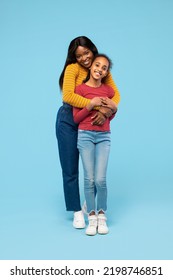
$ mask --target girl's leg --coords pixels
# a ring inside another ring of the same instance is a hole
[[[96,153],[95,174],[95,182],[97,189],[97,205],[98,215],[97,219],[98,231],[99,234],[106,234],[110,231],[109,230],[107,226],[106,221],[107,220],[105,214],[104,214],[107,209],[107,195],[106,174],[110,149],[110,133],[105,133],[99,132],[97,136]]]
[[[78,129],[77,125],[73,122],[72,108],[67,103],[59,109],[56,122],[56,134],[58,142],[59,156],[62,169],[64,194],[66,206],[67,211],[80,211],[81,209],[79,192],[78,173],[78,169],[79,153],[77,147],[77,135]]]
[[[108,132],[109,133],[98,132],[97,134],[97,138],[95,154],[95,183],[97,190],[97,211],[103,211],[99,213],[104,213],[107,209],[107,189],[106,176],[108,161],[110,149],[110,133]]]
[[[79,151],[82,161],[84,172],[84,190],[87,207],[87,211],[89,214],[93,211],[95,211],[95,190],[94,177],[95,153],[95,147],[93,133],[92,131],[79,130],[78,133],[78,147]]]

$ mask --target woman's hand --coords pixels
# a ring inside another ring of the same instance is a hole
[[[110,108],[114,114],[115,113],[117,112],[117,106],[114,101],[113,101],[110,99],[106,97],[107,98],[101,98],[102,104],[103,107]]]
[[[106,118],[110,118],[111,117],[113,113],[112,109],[108,108],[109,107],[102,106],[101,108],[100,106],[99,112],[101,112]]]
[[[106,121],[106,117],[100,112],[98,110],[92,118],[91,116],[92,121],[92,125],[99,125],[97,126],[102,125],[104,125],[102,124]]]

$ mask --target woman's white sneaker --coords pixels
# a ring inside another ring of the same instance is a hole
[[[106,223],[107,218],[106,217],[104,214],[99,214],[98,217],[98,233],[101,234],[106,234],[110,231],[109,230]]]
[[[82,210],[74,212],[73,227],[77,229],[80,229],[85,228],[85,223],[84,216]]]
[[[88,235],[92,236],[96,235],[97,231],[97,219],[96,215],[90,215],[89,217],[88,215],[88,220],[89,224],[86,230],[86,235]]]

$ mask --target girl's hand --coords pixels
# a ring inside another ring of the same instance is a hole
[[[114,101],[113,101],[110,99],[106,97],[107,98],[101,98],[102,104],[102,106],[106,107],[111,109],[113,113],[116,113],[117,111],[117,106]]]
[[[86,107],[90,112],[95,106],[102,106],[103,102],[102,104],[102,101],[100,97],[96,97],[92,98],[90,102]]]

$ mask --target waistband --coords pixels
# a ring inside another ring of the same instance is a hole
[[[70,104],[63,102],[63,105],[62,106],[66,108],[72,108],[72,106]]]

